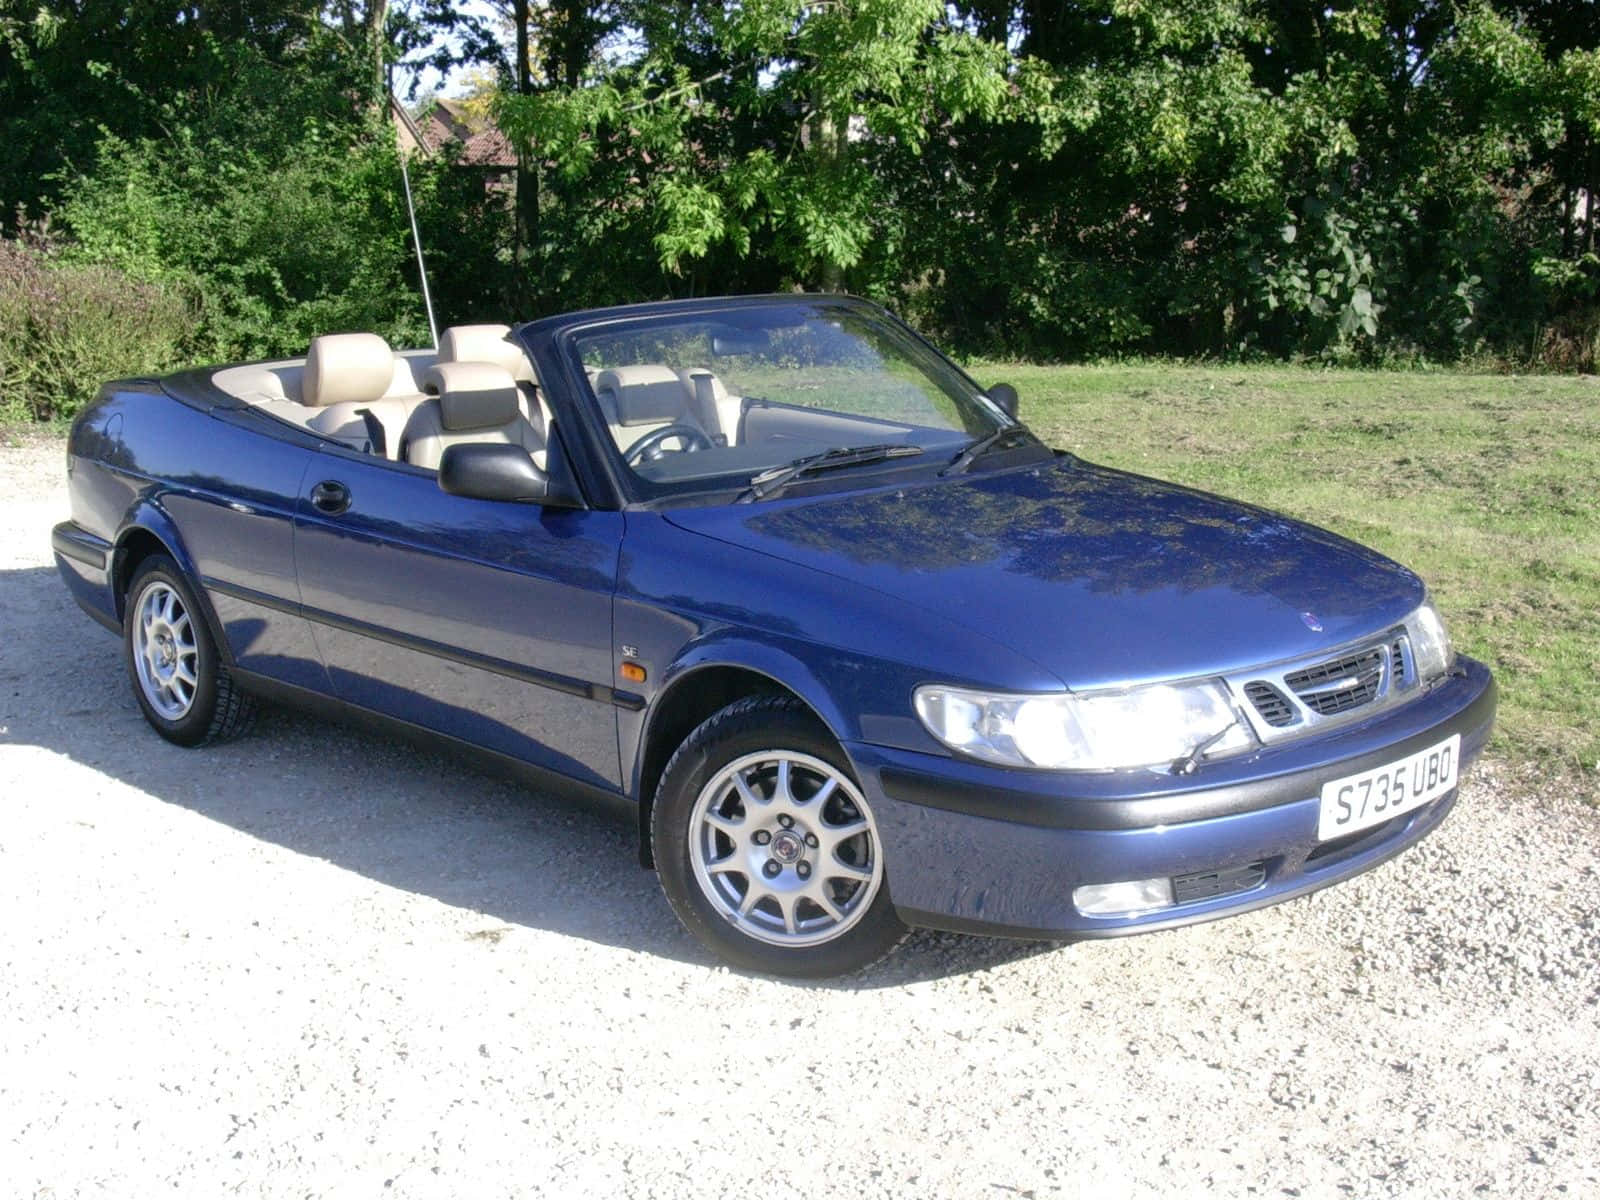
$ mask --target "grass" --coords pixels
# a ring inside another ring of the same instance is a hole
[[[1429,584],[1459,649],[1492,665],[1502,690],[1494,750],[1502,756],[1562,772],[1600,773],[1600,378],[1482,375],[1445,372],[1330,370],[1287,367],[1213,367],[1142,363],[1131,365],[1056,367],[986,365],[978,372],[985,381],[1004,379],[1019,387],[1023,417],[1046,441],[1089,459],[1273,507],[1369,544],[1418,571]]]

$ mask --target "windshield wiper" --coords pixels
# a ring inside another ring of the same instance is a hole
[[[946,467],[939,472],[941,477],[962,473],[966,471],[975,460],[991,450],[999,448],[1004,444],[1020,437],[1025,437],[1031,440],[1034,436],[1022,425],[1011,425],[973,443],[967,447]]]
[[[760,472],[750,479],[748,489],[738,497],[738,502],[745,503],[766,498],[778,492],[799,477],[816,472],[923,454],[922,447],[896,443],[885,443],[851,447],[841,447],[795,459],[789,463]]]
[[[1187,776],[1195,773],[1201,760],[1207,751],[1240,723],[1237,716],[1214,734],[1202,739],[1186,754],[1174,761],[1170,768],[1174,774]]]

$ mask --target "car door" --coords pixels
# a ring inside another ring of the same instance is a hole
[[[601,787],[616,789],[620,782],[612,675],[611,610],[624,518],[620,512],[564,509],[448,495],[438,487],[435,473],[329,447],[311,465],[296,516],[295,554],[302,604],[338,698]]]
[[[327,676],[309,627],[300,615],[293,557],[293,518],[302,483],[316,455],[314,442],[256,412],[219,410],[203,417],[177,406],[149,406],[153,458],[138,465],[146,474],[175,481],[158,499],[175,524],[218,622],[235,666],[240,670],[318,692],[327,690]],[[195,460],[208,465],[197,471]]]

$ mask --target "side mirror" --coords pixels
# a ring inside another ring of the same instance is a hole
[[[1016,419],[1018,410],[1019,398],[1016,388],[1010,384],[1001,382],[991,386],[987,391],[986,395],[1012,419]]]
[[[527,450],[518,445],[470,443],[447,447],[442,454],[438,475],[439,486],[445,493],[478,499],[534,503],[549,507],[581,507],[581,502],[575,492],[559,484],[535,464]]]

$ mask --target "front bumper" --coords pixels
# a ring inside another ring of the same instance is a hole
[[[1210,764],[1188,778],[1146,771],[1083,775],[1015,770],[862,743],[846,745],[876,817],[896,909],[909,924],[1020,937],[1075,938],[1115,936],[1215,919],[1289,899],[1360,874],[1406,849],[1440,824],[1456,800],[1455,791],[1350,839],[1318,844],[1316,837],[1322,783],[1390,762],[1459,733],[1463,770],[1488,741],[1496,706],[1496,687],[1486,666],[1462,657],[1451,675],[1414,701],[1328,735],[1280,745],[1245,758]],[[1212,872],[1237,890],[1134,916],[1087,916],[1072,906],[1071,893],[1080,885],[1162,877],[1201,881],[1190,894],[1204,893]]]

